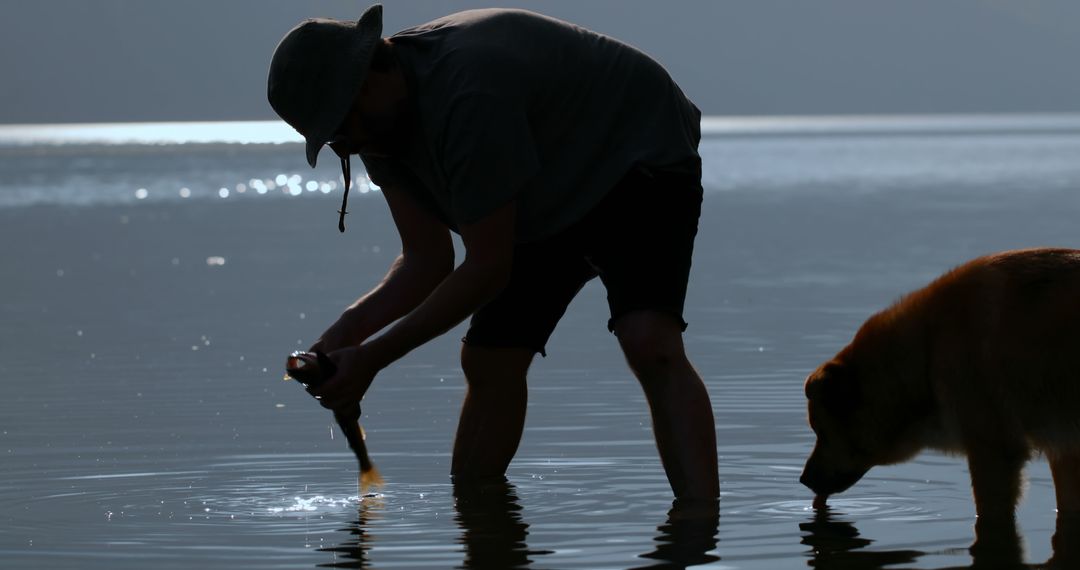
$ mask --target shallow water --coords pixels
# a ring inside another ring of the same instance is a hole
[[[295,149],[234,149],[242,158],[204,156],[200,150],[153,151],[161,176],[116,149],[112,170],[79,174],[104,197],[78,206],[59,200],[8,201],[0,210],[0,256],[5,278],[0,288],[0,368],[8,391],[0,402],[0,564],[6,568],[291,568],[309,566],[392,568],[627,568],[696,565],[712,568],[937,568],[970,566],[975,517],[964,462],[930,453],[904,465],[874,469],[852,490],[831,500],[829,512],[815,513],[797,477],[813,439],[805,424],[802,378],[844,345],[866,316],[963,260],[995,250],[1040,245],[1079,246],[1080,135],[1073,133],[907,134],[822,137],[789,134],[708,139],[703,145],[710,175],[688,304],[686,346],[710,389],[717,423],[722,491],[720,515],[698,505],[674,505],[656,455],[644,400],[607,330],[603,288],[591,284],[574,303],[531,375],[529,421],[507,485],[456,494],[447,478],[450,444],[464,385],[456,360],[460,328],[413,353],[383,373],[363,403],[370,450],[388,483],[374,496],[357,497],[355,461],[323,412],[295,385],[281,381],[284,355],[311,342],[342,306],[380,277],[397,247],[384,205],[375,192],[355,198],[344,237],[335,229],[337,194],[214,196],[216,188],[277,175],[280,163],[299,164]],[[1019,511],[1021,538],[997,535],[983,561],[1008,559],[1019,546],[1028,564],[1047,561],[1057,520],[1046,463],[1029,467],[1027,496]],[[52,182],[9,152],[0,172],[0,195],[48,191]],[[135,188],[153,188],[159,177],[192,187],[191,199],[132,199]],[[67,156],[102,151],[66,148],[39,160],[64,165]],[[1061,535],[1080,537],[1063,521]]]

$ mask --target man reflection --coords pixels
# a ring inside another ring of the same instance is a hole
[[[456,513],[455,520],[462,532],[459,543],[463,544],[465,555],[460,569],[512,569],[527,568],[532,562],[530,556],[551,553],[547,551],[529,550],[525,541],[528,534],[528,525],[520,515],[521,508],[514,486],[507,481],[455,485],[453,491]]]
[[[657,528],[658,534],[655,540],[657,544],[654,551],[639,556],[659,561],[662,563],[645,566],[641,568],[682,568],[719,561],[721,558],[708,552],[715,550],[718,543],[719,501],[675,500],[668,514],[666,522]]]

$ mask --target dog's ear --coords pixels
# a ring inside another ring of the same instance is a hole
[[[840,417],[849,416],[857,406],[861,398],[861,392],[855,369],[850,366],[833,361],[824,365],[808,377],[805,384],[805,394],[810,401],[820,403],[830,414]]]
[[[807,399],[813,401],[823,398],[827,389],[826,385],[830,380],[843,374],[844,365],[833,360],[826,363],[813,372],[806,378],[804,388]]]

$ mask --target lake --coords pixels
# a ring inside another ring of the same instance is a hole
[[[100,126],[101,130],[0,129],[0,316],[0,366],[7,388],[0,406],[0,565],[6,568],[646,568],[953,568],[973,565],[974,511],[965,461],[929,452],[904,465],[877,468],[819,513],[797,478],[814,441],[805,419],[804,377],[846,344],[866,317],[948,269],[986,252],[1032,246],[1080,247],[1080,118],[1047,116],[706,120],[704,204],[687,304],[686,348],[711,394],[716,422],[722,494],[719,511],[673,501],[653,444],[645,400],[607,328],[603,287],[593,282],[576,299],[530,374],[528,421],[506,485],[454,490],[449,481],[449,452],[465,385],[458,363],[460,327],[385,369],[363,402],[370,451],[387,485],[364,497],[356,489],[356,464],[330,417],[295,384],[282,381],[285,355],[312,342],[346,305],[381,278],[400,247],[380,192],[361,177],[344,236],[336,228],[341,176],[332,160],[309,172],[296,142],[273,126],[216,124],[164,137],[165,127]],[[1069,521],[1056,521],[1052,483],[1044,460],[1035,460],[1027,470],[1026,496],[1018,513],[1020,535],[1000,540],[1000,559],[1039,565],[1054,556],[1051,535],[1080,538]],[[242,145],[246,127],[261,133]]]

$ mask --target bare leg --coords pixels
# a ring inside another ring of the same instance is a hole
[[[1055,488],[1058,512],[1070,515],[1080,515],[1080,454],[1047,453]]]
[[[685,355],[680,324],[669,314],[653,311],[637,311],[623,316],[614,324],[615,332],[629,364],[642,386],[650,407],[654,433],[662,463],[675,496],[680,499],[716,499],[719,495],[715,427],[709,396],[701,379]]]
[[[534,355],[533,351],[525,349],[498,349],[463,345],[461,359],[467,382],[467,390],[455,438],[451,470],[451,476],[456,483],[502,478],[520,442],[525,419],[527,399],[526,374]]]

